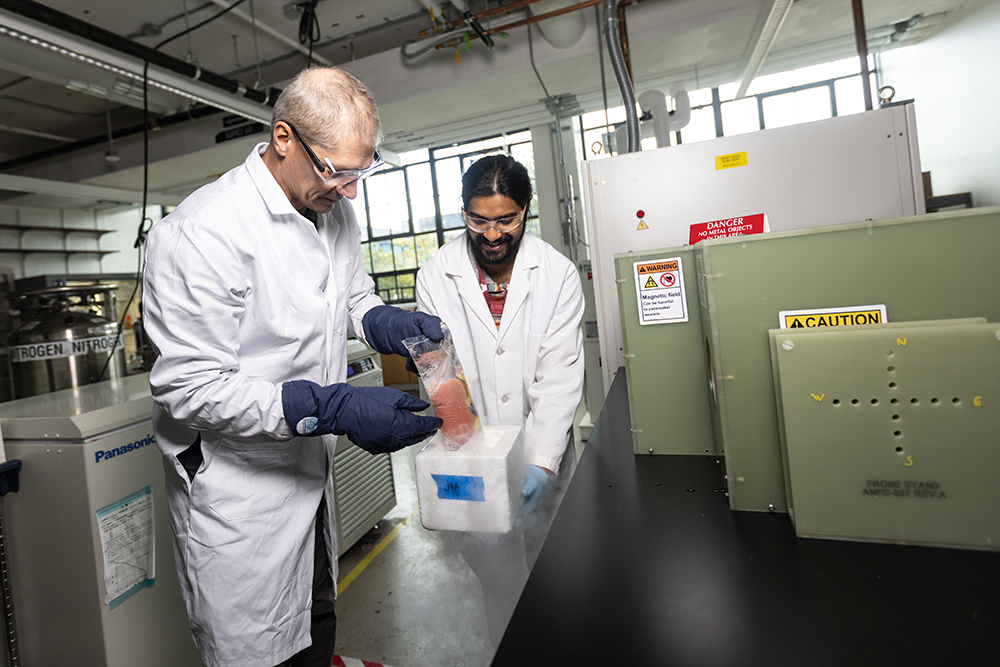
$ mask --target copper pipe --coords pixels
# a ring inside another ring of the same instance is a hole
[[[632,4],[637,4],[647,0],[620,0],[617,6],[617,16],[619,23],[619,36],[622,53],[628,74],[630,80],[634,82],[631,63],[625,11],[626,6]]]
[[[870,73],[868,67],[868,53],[865,26],[863,12],[862,0],[852,0],[852,5],[855,33],[858,55],[860,59],[862,83],[866,110],[870,111],[873,110],[873,104],[871,92]]]
[[[584,2],[536,16],[502,26],[490,29],[485,31],[487,35],[519,27],[582,9],[599,4],[604,0],[585,0]]]
[[[495,15],[520,9],[542,0],[519,0],[508,5],[503,5],[469,16],[467,20],[477,20],[490,17]],[[444,23],[443,27],[445,31],[451,30],[458,26],[466,24],[466,18],[461,19]]]

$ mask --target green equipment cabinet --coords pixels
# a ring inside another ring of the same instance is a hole
[[[780,329],[779,314],[839,308],[847,312],[877,310],[867,317],[812,318],[808,323],[876,322],[891,327],[936,327],[1000,321],[1000,208],[988,208],[704,241],[694,245],[614,255],[632,423],[633,446],[635,453],[724,455],[730,506],[735,510],[785,512],[789,505],[782,447],[783,409],[777,368],[771,365],[774,335],[798,333],[812,329]],[[643,324],[638,295],[642,292],[636,264],[678,258],[688,320]],[[830,374],[847,372],[847,364],[831,364]],[[859,331],[868,327],[849,325],[838,329]],[[791,326],[806,323],[804,318],[790,318]]]
[[[772,331],[774,364],[789,512],[798,536],[990,549],[1000,549],[1000,488],[994,480],[1000,467],[1000,323],[933,321],[858,327]]]

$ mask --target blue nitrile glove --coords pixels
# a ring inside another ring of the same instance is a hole
[[[383,354],[395,354],[408,358],[409,354],[402,341],[407,338],[423,335],[436,343],[444,338],[441,321],[438,317],[424,313],[407,311],[391,306],[382,305],[372,308],[364,315],[362,321],[365,338],[373,349]]]
[[[541,498],[544,494],[543,492],[549,481],[550,475],[547,471],[538,466],[528,465],[526,471],[525,479],[522,489],[523,503],[520,512],[520,516],[534,512]]]
[[[442,426],[442,419],[412,414],[430,407],[427,402],[403,392],[385,387],[355,387],[346,383],[321,386],[306,379],[283,383],[282,398],[284,416],[298,435],[315,436],[326,434],[347,435],[352,442],[373,454],[391,452],[421,442]]]

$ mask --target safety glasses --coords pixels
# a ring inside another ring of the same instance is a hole
[[[467,227],[472,231],[478,233],[485,233],[491,227],[503,234],[509,233],[515,230],[523,223],[526,212],[526,207],[519,212],[513,215],[501,218],[490,220],[463,211],[463,216]]]
[[[303,147],[311,160],[318,176],[329,186],[345,185],[362,180],[383,167],[384,163],[376,150],[374,154],[372,164],[366,169],[337,171],[327,157],[320,159],[300,135],[294,126],[286,121],[281,121],[286,124]]]

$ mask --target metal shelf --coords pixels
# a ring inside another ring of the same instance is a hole
[[[69,228],[59,227],[37,226],[14,225],[8,224],[0,224],[0,230],[60,232],[65,236],[66,234],[79,232],[100,235],[116,232],[118,230],[91,229],[89,228]]]
[[[6,248],[0,247],[0,253],[22,254],[23,255],[40,253],[41,254],[59,254],[63,255],[82,254],[93,254],[102,256],[118,252],[117,250],[68,249],[41,249],[19,248]]]

